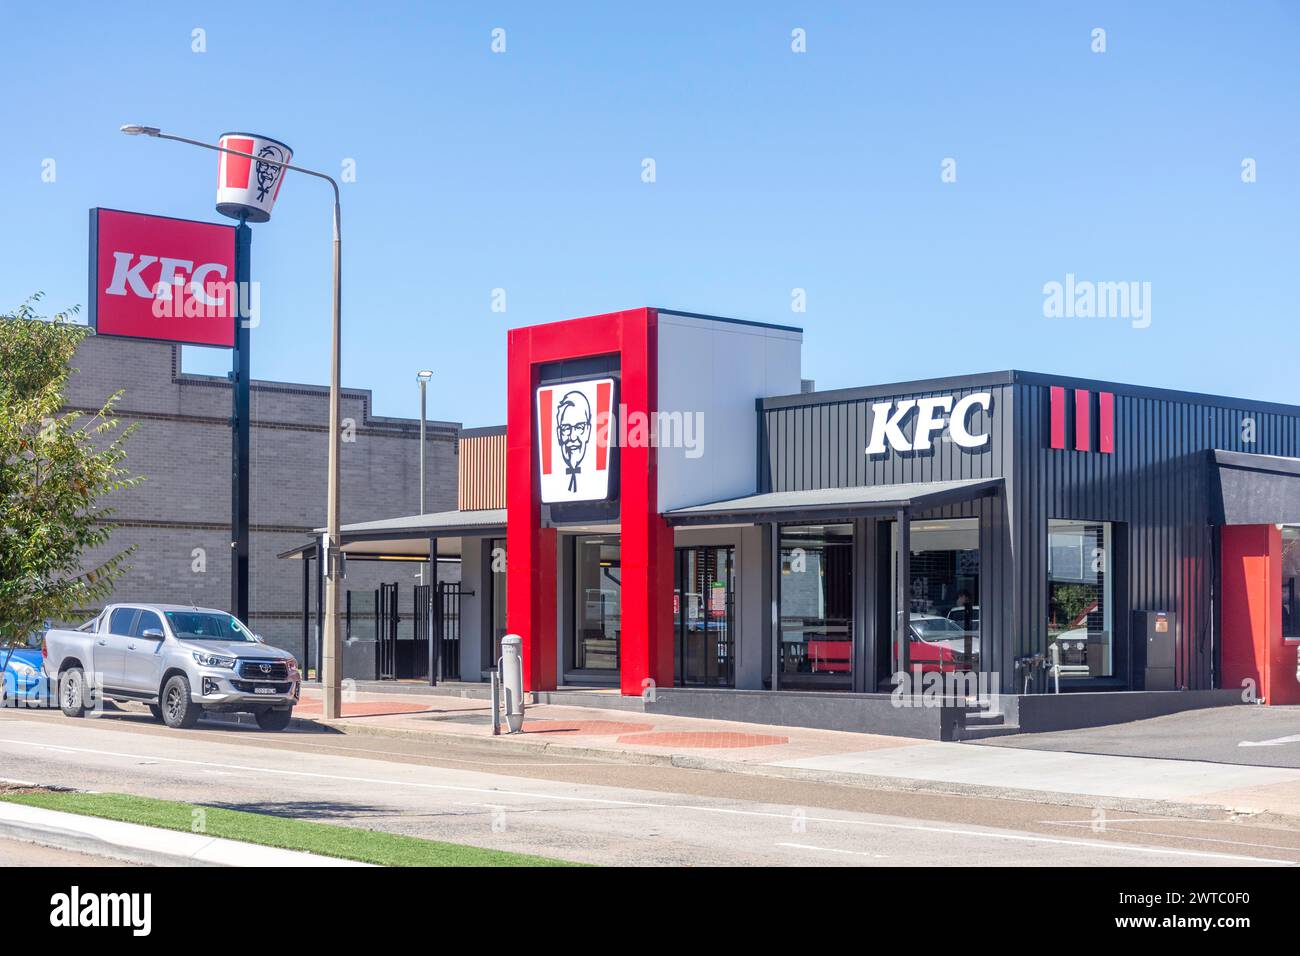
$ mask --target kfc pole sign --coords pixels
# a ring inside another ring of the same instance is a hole
[[[97,208],[90,211],[89,322],[96,334],[233,348],[239,300],[235,279],[236,246],[235,227]]]
[[[537,430],[539,445],[539,481],[541,501],[547,504],[606,500],[611,495],[610,473],[617,447],[611,447],[611,422],[615,399],[615,383],[612,377],[539,387],[536,392]]]

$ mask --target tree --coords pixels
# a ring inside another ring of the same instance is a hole
[[[124,468],[124,442],[136,426],[123,429],[112,413],[122,393],[117,391],[96,411],[62,411],[64,389],[77,346],[91,332],[85,326],[69,324],[75,309],[46,318],[36,314],[37,293],[8,316],[0,316],[0,644],[20,644],[47,619],[62,621],[111,594],[114,581],[129,569],[125,562],[133,548],[116,553],[89,569],[82,566],[86,551],[107,544],[114,526],[108,520],[114,512],[100,502],[105,496],[140,482]],[[9,661],[7,652],[0,660],[0,670]]]

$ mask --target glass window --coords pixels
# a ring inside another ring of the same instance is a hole
[[[780,598],[779,687],[808,687],[852,689],[853,526],[849,524],[780,527]]]
[[[1300,526],[1285,526],[1282,531],[1282,629],[1284,637],[1300,639]]]
[[[1111,523],[1053,519],[1048,522],[1048,623],[1049,655],[1056,653],[1063,679],[1113,676],[1113,574],[1112,529]]]
[[[174,634],[180,639],[255,643],[256,639],[238,619],[226,614],[197,611],[167,611],[166,615]]]
[[[575,540],[574,556],[575,568],[575,627],[573,653],[574,669],[617,671],[619,666],[619,641],[621,629],[621,574],[619,537],[612,535],[598,536],[578,536]]]
[[[118,608],[112,612],[109,625],[109,633],[119,635],[128,636],[132,633],[131,628],[137,613],[137,609],[131,608]]]
[[[493,668],[500,655],[500,642],[507,632],[507,565],[506,538],[489,539],[489,573],[492,652],[489,666]]]
[[[981,558],[978,518],[915,520],[910,525],[909,633],[906,659],[900,666],[911,673],[918,666],[924,672],[947,672],[979,670],[980,636],[980,590]],[[897,554],[897,523],[892,525],[891,548]],[[896,592],[897,568],[895,564],[891,574],[891,595]]]
[[[161,632],[163,629],[162,621],[155,612],[147,610],[141,610],[132,627],[130,636],[143,637],[145,629],[155,629]]]

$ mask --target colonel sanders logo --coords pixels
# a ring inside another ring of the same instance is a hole
[[[610,468],[614,451],[610,442],[610,426],[614,389],[613,378],[539,387],[537,394],[540,484],[543,503],[603,500],[608,497]]]
[[[282,166],[262,161],[263,157],[279,163],[287,162],[288,158],[284,151],[276,145],[266,144],[258,152],[259,159],[256,163],[255,174],[258,189],[257,196],[258,201],[265,201],[267,194],[271,193],[283,172]]]
[[[569,391],[561,398],[556,415],[556,433],[566,468],[565,474],[569,476],[568,488],[570,492],[577,492],[577,477],[581,472],[581,464],[586,454],[592,431],[591,408],[586,396],[581,391]]]

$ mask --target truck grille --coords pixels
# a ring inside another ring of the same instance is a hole
[[[246,679],[257,681],[272,681],[281,682],[288,679],[288,668],[286,662],[279,660],[252,660],[240,660],[238,666],[238,675]]]

